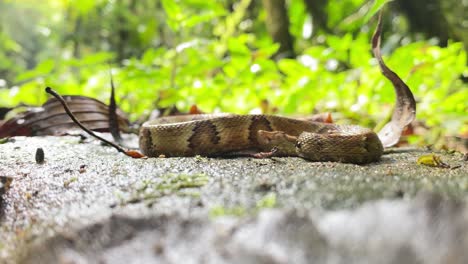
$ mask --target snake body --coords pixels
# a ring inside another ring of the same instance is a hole
[[[192,156],[196,155],[209,156],[216,156],[235,153],[270,151],[272,148],[276,148],[275,156],[298,156],[313,161],[334,161],[350,163],[367,163],[379,160],[383,152],[383,146],[376,133],[369,129],[351,125],[339,125],[314,122],[271,115],[249,115],[216,114],[212,115],[190,115],[163,117],[144,123],[140,130],[140,148],[145,155],[155,157],[162,155],[167,156]]]

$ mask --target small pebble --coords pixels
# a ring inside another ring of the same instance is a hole
[[[158,242],[154,244],[153,248],[154,252],[156,255],[160,255],[164,253],[164,244],[162,242]]]
[[[86,172],[86,165],[80,165],[79,172],[79,173],[83,173]]]
[[[35,159],[37,164],[41,164],[44,163],[45,157],[44,150],[41,148],[37,148],[36,150]]]

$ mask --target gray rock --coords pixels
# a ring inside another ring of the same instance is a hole
[[[468,186],[468,167],[461,154],[440,153],[441,158],[450,165],[459,167],[452,169],[434,168],[416,164],[417,157],[429,151],[418,149],[397,149],[386,153],[381,162],[364,166],[334,163],[311,163],[298,158],[277,158],[260,160],[247,158],[171,158],[131,159],[94,141],[84,143],[75,137],[42,137],[28,138],[18,137],[15,141],[0,145],[0,176],[14,177],[14,181],[2,197],[0,228],[0,262],[11,263],[274,263],[467,263],[467,213],[465,199]],[[44,164],[36,164],[34,156],[38,146],[48,153]]]

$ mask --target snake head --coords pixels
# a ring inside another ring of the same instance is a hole
[[[261,149],[268,151],[274,148],[278,149],[277,150],[277,155],[282,156],[295,156],[296,154],[295,146],[297,139],[297,137],[289,135],[282,131],[272,131],[258,130],[257,133],[257,140]]]
[[[297,155],[305,159],[312,161],[330,161],[360,164],[367,163],[379,160],[383,151],[383,147],[376,134],[370,130],[360,128],[356,126],[347,126],[345,131],[323,134],[304,132],[297,139],[296,147]]]

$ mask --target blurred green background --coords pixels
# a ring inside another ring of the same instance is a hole
[[[111,66],[116,85],[118,104],[129,114],[131,119],[145,118],[151,110],[175,106],[181,111],[187,111],[191,105],[197,105],[202,111],[215,112],[299,114],[306,115],[319,112],[331,112],[337,123],[356,123],[373,128],[389,116],[395,97],[390,83],[382,76],[370,50],[370,39],[376,24],[376,18],[371,16],[387,1],[381,0],[219,0],[215,1],[199,0],[72,0],[16,1],[0,0],[0,107],[11,107],[20,104],[41,105],[47,98],[44,88],[49,85],[62,94],[81,94],[108,101],[110,87],[109,70]],[[468,138],[468,70],[467,63],[468,31],[468,0],[396,0],[386,4],[384,16],[383,52],[385,61],[411,88],[418,102],[416,131],[409,141],[444,146],[447,137]]]

